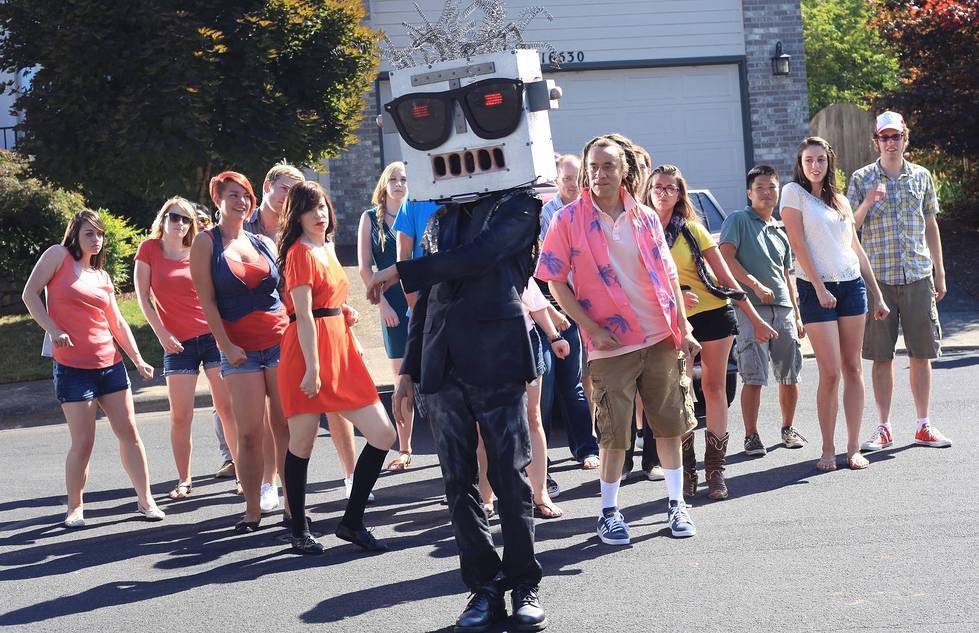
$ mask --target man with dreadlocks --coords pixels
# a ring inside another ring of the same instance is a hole
[[[626,451],[630,444],[635,398],[638,390],[655,439],[667,486],[669,524],[674,537],[687,537],[696,534],[682,495],[681,438],[696,426],[684,360],[693,358],[700,348],[686,319],[677,271],[655,211],[634,201],[641,180],[639,150],[631,141],[617,133],[594,138],[583,148],[579,198],[556,214],[546,235],[535,277],[547,281],[552,294],[571,319],[578,323],[588,350],[589,366],[592,376],[596,426],[599,431],[601,506],[596,533],[606,545],[627,545],[630,541],[629,528],[618,508],[617,494]],[[569,273],[574,277],[574,291],[568,285]]]
[[[376,272],[368,286],[368,296],[375,303],[383,289],[400,280],[406,293],[419,293],[410,318],[405,354],[391,404],[399,421],[411,408],[417,384],[419,402],[433,429],[463,576],[472,596],[454,628],[462,632],[484,631],[507,616],[504,593],[512,588],[511,631],[540,631],[548,624],[537,593],[543,570],[535,556],[532,492],[525,470],[531,459],[525,384],[538,377],[520,300],[534,267],[542,204],[529,186],[555,178],[548,114],[561,94],[542,78],[538,53],[519,40],[520,25],[502,23],[501,1],[477,3],[488,15],[477,29],[451,1],[437,23],[408,29],[417,36],[409,46],[386,53],[395,67],[390,73],[393,100],[385,105],[384,128],[391,122],[400,136],[402,157],[412,171],[415,200],[436,200],[443,205],[430,221],[422,239],[427,254]],[[477,486],[476,436],[481,434],[487,455],[489,480],[497,496],[504,544],[503,559],[497,554]],[[423,55],[423,66],[413,61],[416,50]]]

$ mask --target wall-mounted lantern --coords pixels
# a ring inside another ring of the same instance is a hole
[[[785,76],[790,74],[790,62],[791,56],[783,52],[783,46],[781,41],[776,42],[775,56],[771,58],[772,66],[772,74],[775,76]]]

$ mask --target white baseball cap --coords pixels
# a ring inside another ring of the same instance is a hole
[[[875,134],[879,134],[882,130],[893,129],[903,133],[906,129],[906,124],[901,114],[891,111],[885,111],[876,118],[875,130]]]

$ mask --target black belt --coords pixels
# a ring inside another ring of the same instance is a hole
[[[341,308],[319,308],[311,310],[314,318],[328,317],[333,316],[340,316],[342,312]],[[290,314],[289,317],[290,322],[296,322],[296,314]]]

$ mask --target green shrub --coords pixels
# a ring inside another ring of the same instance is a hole
[[[949,157],[940,151],[919,149],[913,152],[912,160],[928,168],[932,173],[939,204],[944,214],[975,227],[979,227],[979,171],[964,160]]]
[[[13,152],[0,151],[0,271],[14,281],[20,283],[25,282],[38,258],[51,245],[61,242],[69,218],[86,207],[81,194],[57,188],[30,175],[30,163],[28,159]],[[99,209],[106,233],[106,267],[117,288],[126,288],[131,275],[135,251],[144,234],[126,220],[103,209]]]

